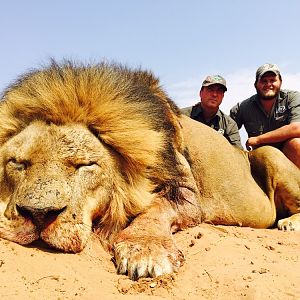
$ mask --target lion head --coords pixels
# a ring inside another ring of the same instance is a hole
[[[0,236],[21,244],[27,244],[40,238],[54,248],[69,252],[77,252],[82,250],[94,230],[102,239],[108,240],[117,232],[124,228],[132,218],[143,211],[150,203],[156,192],[164,192],[175,186],[181,171],[178,167],[175,151],[183,151],[182,141],[176,116],[180,114],[178,109],[159,86],[158,81],[150,72],[129,69],[118,65],[105,63],[85,66],[67,62],[60,64],[53,61],[50,66],[27,73],[21,77],[4,92],[0,108]]]

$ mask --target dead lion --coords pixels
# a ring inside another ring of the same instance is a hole
[[[300,171],[279,151],[270,147],[263,147],[248,154],[233,147],[221,136],[211,129],[180,114],[179,110],[159,86],[158,80],[149,72],[134,70],[111,64],[104,64],[85,66],[66,62],[59,64],[52,62],[50,66],[24,75],[4,92],[0,108],[0,183],[1,189],[0,212],[0,236],[20,244],[28,244],[39,239],[60,250],[68,252],[78,252],[82,250],[93,233],[109,244],[114,255],[119,273],[126,274],[133,279],[177,271],[183,260],[183,256],[172,240],[172,232],[204,222],[260,228],[270,228],[279,218],[278,227],[284,230],[300,230]]]

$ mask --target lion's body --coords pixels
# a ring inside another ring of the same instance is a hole
[[[120,273],[128,273],[131,278],[154,276],[176,270],[182,262],[182,255],[172,242],[171,231],[204,222],[265,228],[273,226],[278,217],[290,217],[279,224],[281,228],[289,230],[300,230],[299,212],[300,202],[300,171],[279,151],[270,147],[261,148],[248,154],[233,147],[213,130],[180,114],[179,110],[160,88],[157,80],[150,72],[132,71],[122,67],[102,64],[95,66],[75,66],[69,63],[61,66],[54,63],[49,68],[26,75],[5,91],[0,108],[0,236],[25,245],[40,238],[51,246],[64,251],[77,252],[82,250],[93,231],[103,240],[111,244]]]
[[[250,152],[244,152],[229,145],[218,135],[214,135],[214,142],[212,138],[214,132],[188,118],[183,117],[185,121],[182,121],[185,140],[189,148],[193,163],[192,168],[197,183],[201,182],[203,194],[201,201],[205,216],[204,221],[210,221],[217,224],[248,226],[255,228],[266,228],[274,226],[279,219],[278,225],[280,229],[295,230],[300,230],[299,217],[300,207],[300,171],[280,150],[270,146],[262,147]],[[194,137],[199,136],[200,131],[205,140],[210,141],[205,145]],[[289,219],[281,220],[292,215]],[[209,210],[205,215],[205,209]],[[220,156],[220,149],[223,150]]]
[[[252,176],[248,153],[241,151],[227,143],[225,143],[223,138],[219,135],[215,135],[213,131],[199,123],[183,116],[182,122],[185,141],[187,142],[192,163],[192,170],[198,186],[201,191],[201,206],[203,210],[203,221],[218,224],[248,226],[256,228],[267,228],[273,225],[276,219],[276,209],[273,200],[275,196],[270,194],[271,200],[267,195],[265,190],[260,187]],[[267,157],[264,162],[267,166],[274,159],[278,165],[282,161],[282,163],[287,165],[282,168],[282,171],[290,168],[289,172],[293,171],[298,174],[298,170],[286,158],[280,151],[270,147],[265,147],[264,150],[274,156]],[[297,192],[300,188],[295,184],[294,188]],[[220,152],[220,144],[222,147],[222,155]],[[278,174],[283,179],[284,174]],[[273,173],[272,179],[277,174]]]

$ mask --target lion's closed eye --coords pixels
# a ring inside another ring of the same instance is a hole
[[[75,169],[79,170],[80,169],[92,169],[92,168],[97,166],[97,163],[93,162],[80,162],[82,163],[78,163],[74,164]]]
[[[30,162],[28,161],[18,161],[14,158],[10,158],[12,159],[9,159],[7,163],[7,167],[11,168],[18,171],[23,171],[27,169],[30,164]]]

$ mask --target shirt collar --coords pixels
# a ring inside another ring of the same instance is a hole
[[[192,118],[196,117],[200,115],[202,116],[203,112],[203,110],[201,106],[201,102],[198,103],[193,107],[191,115]],[[222,116],[220,109],[218,109],[217,113],[215,115],[212,119],[215,119],[213,118],[218,117],[219,120]]]

